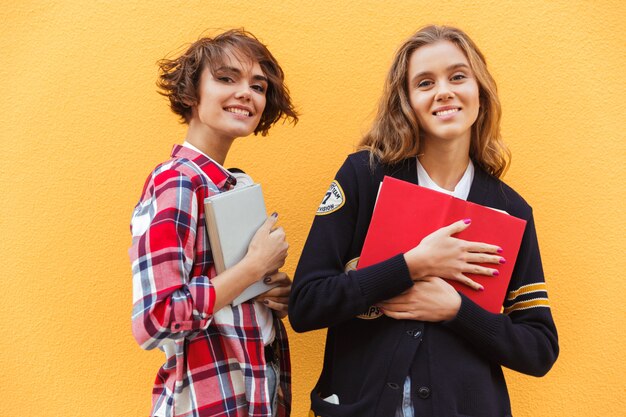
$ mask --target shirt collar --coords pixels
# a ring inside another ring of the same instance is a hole
[[[189,159],[197,165],[221,191],[226,191],[236,186],[237,180],[231,173],[218,163],[189,143],[186,142],[182,145],[174,145],[171,154],[172,157],[176,157]]]
[[[417,166],[418,184],[425,187],[444,193],[448,194],[460,199],[467,200],[473,180],[474,174],[474,166],[470,158],[470,160],[464,174],[455,187],[454,191],[447,190],[437,185],[430,177],[417,158]]]

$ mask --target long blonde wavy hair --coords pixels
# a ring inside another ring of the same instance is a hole
[[[470,158],[484,170],[498,178],[504,175],[508,167],[511,156],[501,137],[500,127],[501,115],[501,105],[497,93],[496,83],[488,70],[484,56],[466,33],[454,27],[430,25],[421,29],[403,43],[397,51],[387,77],[382,95],[372,127],[364,136],[358,146],[359,151],[365,149],[371,152],[371,163],[376,157],[383,163],[393,164],[420,153],[420,127],[410,103],[408,92],[408,62],[413,52],[422,46],[449,40],[463,51],[478,82],[480,107],[477,119],[473,125],[470,149]]]

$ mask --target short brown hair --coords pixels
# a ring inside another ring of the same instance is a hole
[[[158,62],[160,72],[157,85],[160,89],[159,93],[169,98],[171,110],[181,117],[182,123],[189,123],[192,115],[192,107],[198,103],[198,90],[200,77],[204,68],[208,67],[212,73],[224,64],[227,52],[231,52],[241,59],[250,59],[257,61],[268,81],[268,86],[266,94],[266,105],[259,123],[254,132],[263,136],[267,135],[270,127],[282,118],[291,119],[295,124],[298,120],[298,116],[290,98],[289,91],[284,82],[284,72],[276,60],[264,44],[259,41],[255,36],[243,29],[231,29],[212,38],[206,37],[201,38],[192,44],[182,55],[174,59],[163,59]]]
[[[374,122],[370,130],[362,139],[358,148],[371,150],[372,157],[376,157],[384,163],[395,163],[405,158],[418,155],[420,151],[420,139],[421,129],[410,104],[407,85],[408,63],[413,52],[423,46],[443,41],[452,42],[465,54],[478,83],[480,105],[478,117],[472,128],[472,134],[470,146],[470,156],[475,163],[492,175],[500,177],[506,172],[510,159],[510,152],[502,140],[500,130],[501,106],[497,91],[496,83],[487,68],[485,57],[465,32],[455,27],[430,25],[422,28],[402,44],[395,55],[385,83],[384,90]]]

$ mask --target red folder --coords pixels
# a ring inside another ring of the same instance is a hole
[[[525,229],[526,221],[496,210],[460,199],[404,181],[386,176],[383,181],[358,264],[359,269],[385,260],[400,253],[406,252],[420,243],[423,238],[438,229],[468,217],[472,221],[469,227],[454,236],[464,240],[483,242],[496,245],[503,249],[502,256],[508,261],[502,265],[484,264],[484,266],[498,269],[499,275],[495,277],[471,274],[465,275],[484,286],[484,291],[477,291],[455,281],[447,280],[453,287],[490,312],[500,313]]]

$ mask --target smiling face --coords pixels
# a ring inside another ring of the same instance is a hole
[[[410,56],[407,76],[409,100],[423,134],[423,139],[426,145],[435,141],[459,141],[468,146],[471,139],[471,128],[477,118],[480,106],[479,101],[479,87],[468,61],[462,50],[450,41],[442,41],[423,46],[415,50]]]
[[[198,86],[198,103],[193,108],[190,129],[202,131],[203,136],[215,139],[231,141],[236,138],[247,136],[254,132],[260,120],[266,105],[266,93],[268,86],[267,80],[258,62],[250,60],[243,60],[231,53],[227,53],[223,65],[217,68],[212,72],[208,66],[203,69]]]

